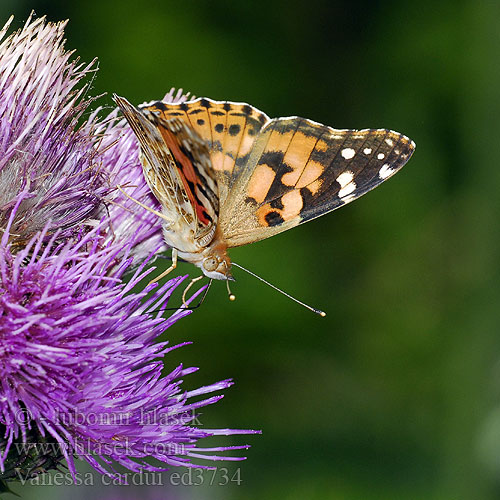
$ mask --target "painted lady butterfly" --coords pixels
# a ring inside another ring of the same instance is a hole
[[[397,172],[411,157],[416,145],[406,136],[387,129],[338,130],[307,119],[292,117],[270,119],[266,114],[247,104],[200,98],[185,102],[170,103],[159,101],[134,107],[125,99],[115,95],[114,99],[136,135],[141,147],[141,159],[146,181],[163,208],[165,242],[172,248],[172,265],[163,275],[176,266],[177,256],[198,266],[207,277],[223,280],[231,279],[231,263],[226,249],[262,240],[313,219],[347,204],[374,188]]]

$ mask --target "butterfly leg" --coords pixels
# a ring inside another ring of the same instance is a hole
[[[149,284],[152,284],[158,281],[167,275],[177,267],[177,262],[178,254],[177,249],[173,248],[172,249],[172,265],[166,270],[158,276],[149,282]]]
[[[124,195],[132,201],[134,202],[143,208],[152,213],[165,220],[170,221],[170,219],[160,212],[144,204],[126,193],[120,185],[116,185],[117,189]]]
[[[191,280],[192,281],[188,284],[183,293],[182,298],[183,305],[186,307],[188,307],[187,303],[186,302],[186,295],[187,293],[193,285],[195,283],[200,280],[204,278],[204,275],[202,275],[198,277]]]

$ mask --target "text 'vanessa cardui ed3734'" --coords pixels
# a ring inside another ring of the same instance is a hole
[[[347,204],[374,188],[397,172],[410,158],[415,148],[413,141],[399,133],[387,129],[338,130],[301,117],[270,118],[264,113],[247,104],[201,98],[173,103],[158,101],[135,107],[125,99],[115,95],[114,99],[139,140],[144,176],[151,190],[162,206],[163,232],[166,243],[172,248],[172,265],[162,276],[174,268],[179,257],[198,266],[209,279],[231,280],[231,263],[226,249],[262,240],[313,219]]]

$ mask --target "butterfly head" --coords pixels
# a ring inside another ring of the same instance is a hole
[[[207,248],[202,254],[202,258],[199,266],[207,277],[220,280],[234,280],[231,274],[231,262],[225,248]]]

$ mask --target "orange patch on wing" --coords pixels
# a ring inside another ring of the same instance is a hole
[[[300,132],[296,132],[287,150],[283,160],[283,161],[294,170],[282,176],[282,182],[286,185],[293,186],[297,183],[312,152],[317,142],[317,138],[313,136],[306,136]]]
[[[322,152],[326,152],[327,151],[329,147],[328,143],[322,140],[318,140],[318,141],[315,147],[315,150]]]
[[[319,190],[322,184],[322,180],[318,179],[313,182],[309,184],[306,186],[309,191],[310,191],[312,195],[315,195]]]
[[[225,151],[221,169],[222,170],[230,174],[231,174],[234,168],[236,155],[234,148],[233,150]]]
[[[244,116],[239,116],[229,115],[227,119],[227,124],[226,124],[228,132],[225,136],[223,144],[223,149],[225,153],[225,157],[223,162],[222,169],[230,174],[233,171],[236,157],[237,157],[245,130],[246,120]],[[230,135],[231,126],[235,127],[239,127],[239,132],[234,135]]]
[[[249,182],[247,195],[255,199],[257,203],[261,203],[264,201],[267,194],[275,177],[275,174],[272,168],[265,164],[262,164],[257,166]]]
[[[224,163],[225,157],[224,153],[220,151],[215,151],[217,152],[212,152],[210,156],[211,162],[214,169],[219,171],[224,169],[223,165]]]
[[[313,161],[309,161],[304,169],[301,174],[295,186],[296,188],[300,188],[304,187],[318,179],[318,178],[324,171],[324,167],[320,163]]]
[[[294,129],[282,134],[279,130],[272,130],[271,134],[267,143],[266,152],[273,151],[281,152],[285,152],[293,137],[295,132]]]
[[[212,141],[212,131],[210,125],[210,119],[206,108],[200,106],[194,107],[193,105],[193,110],[199,110],[199,112],[192,114],[188,110],[188,123],[198,134],[201,138],[207,140],[211,145]]]
[[[252,136],[248,134],[248,130],[246,128],[240,145],[239,150],[238,156],[244,156],[248,154],[251,150],[254,144],[255,140],[255,136]]]
[[[259,224],[264,227],[268,227],[269,225],[267,221],[266,222],[266,217],[270,212],[275,211],[275,210],[270,207],[268,203],[258,209],[256,213],[258,220]]]
[[[303,207],[303,200],[301,195],[298,190],[294,190],[282,196],[281,200],[284,208],[280,211],[282,216],[285,221],[289,220],[299,215],[300,211]]]

